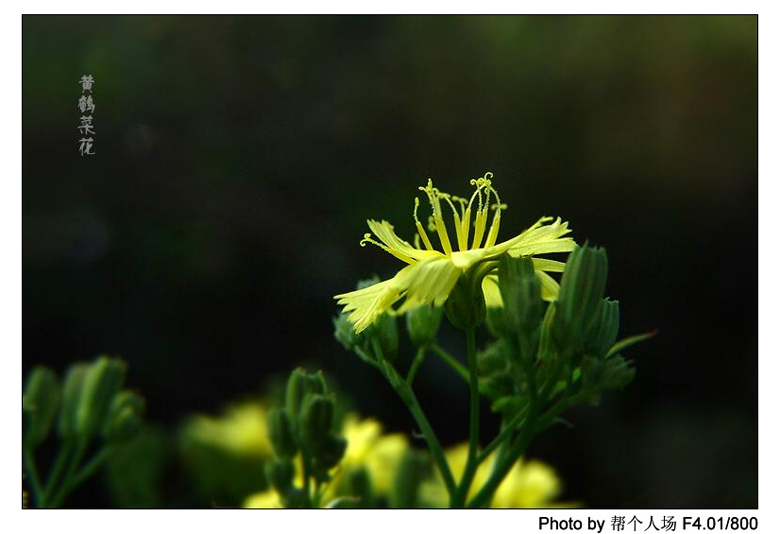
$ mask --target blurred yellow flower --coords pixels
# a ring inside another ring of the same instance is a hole
[[[373,490],[377,495],[386,496],[392,487],[394,477],[402,457],[409,446],[406,436],[400,433],[390,434],[382,434],[382,424],[373,419],[367,419],[359,420],[355,415],[349,415],[345,421],[343,435],[347,441],[347,448],[341,464],[343,472],[338,474],[330,486],[337,488],[339,482],[338,478],[351,469],[365,468],[370,476]]]
[[[246,498],[243,504],[242,508],[275,509],[284,508],[280,501],[278,493],[273,489],[268,489],[270,490],[253,494]]]
[[[577,503],[556,503],[555,500],[562,490],[562,483],[553,468],[539,461],[533,460],[525,461],[521,459],[512,468],[496,491],[490,506],[492,508],[551,508],[576,507]],[[437,472],[436,477],[425,484],[422,491],[433,507],[446,507],[449,499],[443,482]],[[468,456],[468,444],[461,444],[446,451],[445,455],[455,478],[459,481],[464,472]],[[475,475],[468,498],[473,498],[489,478],[497,456],[493,454],[480,465]]]
[[[367,220],[368,225],[378,241],[369,233],[365,234],[361,247],[370,242],[408,264],[392,278],[358,290],[334,296],[358,333],[372,324],[377,317],[388,311],[404,312],[425,304],[443,305],[461,275],[476,264],[496,259],[505,253],[515,256],[531,257],[539,254],[572,251],[576,245],[572,238],[564,236],[570,232],[567,223],[553,218],[544,216],[522,233],[500,244],[496,244],[502,210],[506,209],[492,183],[492,173],[486,173],[484,177],[470,181],[476,189],[469,200],[439,191],[429,179],[427,186],[418,188],[427,195],[432,211],[428,226],[429,231],[437,233],[442,251],[436,250],[417,215],[419,200],[415,198],[414,216],[417,232],[413,245],[397,236],[392,225],[386,221]],[[543,295],[548,301],[557,295],[558,285],[546,272],[563,272],[564,264],[558,261],[534,258],[535,267],[542,283]],[[484,279],[487,306],[501,306],[501,301],[497,289],[497,275],[491,274]],[[452,210],[457,249],[453,249],[442,211],[443,200]],[[486,228],[490,209],[494,210],[491,225]],[[403,299],[403,303],[395,311],[393,306]],[[474,215],[474,226],[472,235],[472,211]]]
[[[229,407],[223,416],[217,417],[202,415],[194,416],[187,424],[184,429],[187,440],[224,450],[235,455],[245,456],[268,457],[272,454],[272,446],[267,434],[266,409],[259,403],[250,402]]]

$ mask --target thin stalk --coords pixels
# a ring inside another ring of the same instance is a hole
[[[418,348],[414,361],[413,361],[406,379],[407,384],[411,385],[414,379],[419,368],[423,362],[427,352],[427,349],[424,345]]]
[[[54,495],[59,479],[71,456],[73,451],[73,438],[68,438],[59,449],[54,463],[49,472],[45,489],[39,498],[38,507],[43,508],[48,507],[49,496]]]
[[[469,508],[480,508],[489,503],[497,489],[515,463],[525,452],[536,432],[544,428],[568,405],[564,402],[557,403],[539,419],[540,406],[547,401],[557,376],[560,371],[561,364],[560,360],[555,366],[551,378],[542,390],[536,401],[532,401],[529,407],[528,415],[522,426],[517,440],[494,468],[488,481],[468,505]]]
[[[373,342],[374,348],[378,358],[383,364],[379,368],[383,375],[406,405],[419,428],[427,444],[433,458],[442,476],[451,499],[456,495],[457,487],[440,443],[435,433],[423,411],[410,385],[401,378],[391,364],[384,359],[381,348],[378,342]]]
[[[525,410],[521,411],[505,425],[504,425],[499,434],[485,449],[481,451],[477,458],[477,463],[480,464],[486,460],[494,450],[503,444],[512,434],[518,427],[525,416]]]
[[[524,453],[532,438],[535,432],[536,419],[538,407],[535,404],[530,407],[528,416],[522,427],[520,435],[516,443],[511,446],[509,453],[503,456],[500,462],[495,467],[488,480],[478,493],[468,504],[468,508],[480,508],[487,505],[492,498],[496,490],[520,456]]]
[[[87,463],[84,466],[73,478],[69,488],[70,492],[95,473],[95,471],[100,468],[105,461],[110,457],[111,453],[110,447],[106,446]]]
[[[475,328],[471,327],[466,330],[470,393],[470,424],[468,457],[466,467],[459,487],[458,498],[455,504],[459,507],[464,506],[475,474],[478,466],[479,428],[480,424],[479,409],[479,387],[477,369],[477,362],[475,338]]]
[[[462,378],[469,383],[469,373],[468,369],[440,346],[438,344],[434,344],[429,348],[441,358]]]
[[[72,479],[86,451],[88,444],[88,439],[80,439],[77,445],[75,453],[70,460],[62,482],[46,506],[52,508],[59,508],[70,491]]]
[[[410,389],[404,394],[399,394],[409,410],[418,426],[427,444],[433,458],[438,468],[441,473],[451,499],[457,493],[457,486],[447,461],[440,443],[435,433],[412,391]]]

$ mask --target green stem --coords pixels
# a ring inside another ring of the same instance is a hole
[[[312,507],[311,482],[311,462],[310,457],[306,453],[302,451],[303,474],[304,482],[304,494],[306,495],[307,503],[308,507]]]
[[[402,379],[391,365],[382,358],[383,366],[379,369],[407,407],[425,439],[432,456],[442,476],[451,499],[456,493],[457,487],[440,443],[435,433],[423,411],[410,385]],[[381,357],[381,348],[376,344],[375,349]]]
[[[424,346],[418,347],[417,353],[410,368],[406,381],[411,387],[414,379],[419,368],[423,362],[427,352],[427,348]]]
[[[36,466],[32,451],[26,449],[23,453],[23,458],[26,471],[29,475],[30,479],[32,492],[33,492],[36,506],[40,506],[40,503],[43,497],[41,481]]]
[[[477,369],[477,362],[475,336],[475,328],[471,327],[466,330],[470,393],[470,420],[469,443],[468,457],[466,467],[459,487],[458,498],[454,504],[460,507],[464,507],[478,464],[479,432],[480,421],[479,420],[479,387]]]
[[[87,463],[73,478],[69,487],[69,491],[73,490],[96,472],[108,458],[112,452],[110,447],[106,446]]]
[[[469,508],[477,508],[485,506],[492,500],[493,494],[517,460],[524,454],[534,435],[549,426],[561,412],[577,401],[576,396],[561,398],[539,417],[540,403],[537,401],[530,404],[527,417],[522,425],[520,435],[507,454],[501,455],[488,481],[468,505]],[[554,377],[560,368],[560,363],[555,369],[552,380],[550,380],[539,396],[545,403],[555,381]]]
[[[476,496],[468,504],[468,508],[480,508],[486,506],[491,500],[496,490],[520,456],[524,453],[530,442],[535,432],[536,420],[537,412],[538,408],[536,404],[532,404],[529,409],[529,414],[522,427],[520,436],[515,444],[511,448],[508,454],[504,455],[500,462],[494,469],[486,484],[482,487]]]
[[[525,416],[525,410],[519,412],[519,413],[502,428],[499,434],[477,457],[477,463],[480,464],[486,460],[494,450],[503,444],[512,434],[517,428]]]
[[[83,439],[78,442],[75,453],[70,460],[62,482],[47,504],[48,508],[59,508],[71,490],[72,479],[86,451],[88,444],[88,440]]]
[[[467,368],[437,344],[433,344],[430,349],[441,358],[460,376],[466,381],[469,382],[469,372]]]
[[[49,473],[45,489],[39,498],[38,507],[45,508],[49,506],[49,497],[53,495],[59,482],[59,479],[73,451],[73,438],[68,438],[59,449],[53,465]]]

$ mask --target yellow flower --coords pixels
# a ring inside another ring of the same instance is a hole
[[[231,406],[222,417],[215,417],[204,415],[199,415],[192,418],[185,427],[185,434],[188,441],[221,449],[238,456],[244,456],[264,458],[270,456],[272,452],[272,446],[267,434],[266,417],[266,410],[262,405],[252,402]]]
[[[388,495],[392,487],[394,477],[404,453],[409,447],[407,439],[402,433],[383,434],[381,423],[373,419],[359,420],[352,414],[345,421],[343,435],[347,442],[347,448],[341,463],[341,469],[345,472],[363,467],[367,470],[371,480],[373,490],[377,495],[384,496]],[[338,487],[338,479],[334,479],[332,486]]]
[[[496,244],[500,225],[501,213],[506,208],[492,184],[492,173],[486,173],[484,177],[470,181],[476,189],[469,200],[440,192],[429,179],[427,186],[418,188],[427,195],[432,211],[427,228],[438,235],[441,251],[436,249],[417,215],[420,200],[415,198],[414,217],[417,230],[413,245],[397,236],[392,225],[386,221],[367,220],[371,233],[365,234],[361,247],[370,242],[408,264],[392,278],[359,290],[335,296],[358,333],[372,324],[377,317],[386,312],[403,313],[415,307],[427,304],[443,305],[461,275],[477,264],[497,260],[504,252],[516,257],[530,257],[539,254],[571,251],[577,245],[571,237],[563,237],[570,232],[568,225],[559,218],[543,217],[530,227],[512,239]],[[532,258],[542,285],[542,296],[549,301],[557,297],[558,285],[546,272],[563,272],[564,264],[555,260]],[[482,279],[487,306],[501,306],[497,275],[493,273]],[[452,213],[457,251],[453,246],[442,211],[442,201],[448,205]],[[489,229],[487,224],[491,208],[494,212]],[[496,265],[488,264],[488,273],[495,272]],[[392,306],[403,300],[396,310]]]
[[[576,507],[577,503],[559,503],[555,501],[562,489],[562,483],[553,468],[539,461],[533,460],[526,461],[521,459],[512,468],[497,489],[490,505],[491,508],[547,508]],[[445,455],[455,478],[459,481],[465,470],[468,454],[468,444],[461,444],[446,451]],[[425,485],[423,490],[433,506],[446,506],[448,502],[447,491],[438,472],[436,478]],[[475,474],[468,497],[472,499],[490,477],[496,458],[495,452],[480,465]]]

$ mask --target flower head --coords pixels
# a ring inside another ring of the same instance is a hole
[[[457,197],[443,192],[433,186],[432,180],[419,189],[426,195],[432,211],[427,227],[440,247],[434,244],[418,217],[419,199],[415,197],[414,218],[417,231],[412,244],[398,237],[392,225],[386,221],[367,220],[371,233],[366,233],[360,244],[372,243],[407,264],[392,278],[352,292],[335,296],[358,333],[370,326],[382,313],[389,312],[402,313],[418,306],[429,304],[439,306],[444,304],[459,278],[471,268],[480,264],[485,264],[483,287],[487,306],[501,306],[495,262],[504,252],[516,257],[530,257],[539,254],[572,251],[576,245],[572,238],[563,236],[569,233],[568,224],[559,218],[542,217],[532,226],[513,238],[497,244],[502,211],[506,209],[493,185],[492,174],[488,172],[481,178],[470,181],[475,190],[469,199]],[[534,263],[542,283],[542,296],[548,300],[555,299],[559,285],[546,272],[562,272],[565,264],[554,260],[534,258]],[[451,211],[454,233],[450,234],[443,213],[447,208]]]

